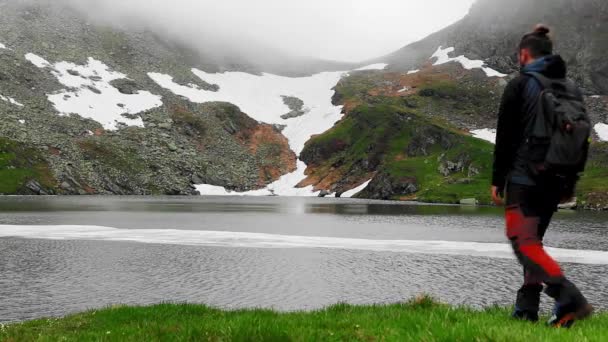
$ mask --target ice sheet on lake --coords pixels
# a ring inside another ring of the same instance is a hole
[[[515,258],[509,244],[447,241],[385,240],[357,239],[332,237],[295,236],[255,233],[162,229],[121,229],[98,226],[42,226],[0,225],[0,237],[14,237],[30,239],[107,241],[198,246],[207,246],[241,248],[319,248],[391,252],[445,255],[458,255],[510,259]],[[547,248],[548,252],[560,261],[585,264],[608,264],[608,251],[578,250],[555,248]]]
[[[457,62],[461,64],[465,69],[469,70],[478,68],[484,71],[488,77],[506,77],[507,75],[485,66],[485,62],[480,60],[471,60],[463,55],[453,58],[449,57],[449,53],[453,52],[455,49],[452,47],[444,49],[440,46],[437,50],[430,58],[437,58],[437,61],[432,65],[440,65],[445,64],[451,62]]]
[[[54,94],[49,94],[48,99],[61,114],[66,115],[74,113],[101,123],[106,130],[115,130],[118,122],[126,125],[143,127],[143,122],[141,118],[127,118],[122,114],[135,114],[158,107],[162,106],[161,96],[155,95],[147,91],[139,91],[134,94],[123,94],[109,83],[114,80],[128,78],[124,74],[110,70],[108,66],[93,58],[89,58],[86,65],[78,65],[67,62],[52,64],[41,57],[30,53],[25,56],[28,61],[40,68],[49,68],[52,74],[57,78],[60,83],[69,88]]]
[[[495,144],[496,140],[496,129],[489,129],[485,129],[475,130],[471,131],[471,134],[475,137],[493,143],[491,144]]]
[[[193,68],[193,73],[205,82],[219,86],[219,91],[207,91],[192,85],[182,85],[175,83],[172,76],[158,73],[148,73],[149,77],[162,87],[195,103],[202,103],[219,101],[232,103],[255,120],[270,124],[284,125],[283,135],[288,139],[290,147],[298,156],[301,152],[306,142],[314,135],[320,134],[328,130],[342,118],[342,106],[332,105],[332,98],[335,92],[333,88],[348,71],[324,72],[305,77],[287,77],[264,73],[258,75],[241,72],[209,73]],[[250,196],[278,195],[283,196],[317,196],[319,192],[314,192],[312,185],[302,189],[294,187],[305,178],[306,163],[299,161],[296,169],[293,173],[285,175],[265,189],[239,194]],[[291,110],[283,101],[284,96],[295,97],[303,101],[309,112],[302,116],[286,120],[280,117]],[[215,195],[223,191],[203,185],[196,188],[203,195]],[[371,70],[386,67],[386,64],[374,64],[357,70]]]
[[[599,137],[601,141],[608,141],[608,124],[600,123],[599,123],[594,126],[595,130]]]

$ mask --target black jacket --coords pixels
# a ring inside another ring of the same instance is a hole
[[[549,78],[557,79],[566,77],[567,70],[565,62],[560,56],[555,55],[541,58],[523,68],[521,74],[510,82],[504,92],[499,111],[494,159],[492,184],[502,190],[507,181],[515,184],[536,186],[535,176],[531,174],[526,156],[522,155],[526,149],[522,147],[526,133],[525,129],[528,123],[536,112],[537,100],[543,90],[538,81],[525,73],[530,72],[538,72]]]

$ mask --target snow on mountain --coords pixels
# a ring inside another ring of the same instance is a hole
[[[487,129],[483,129],[475,130],[471,131],[471,134],[475,137],[480,139],[485,140],[493,144],[495,144],[496,140],[496,129],[491,129],[485,128]]]
[[[599,137],[601,141],[608,141],[608,124],[600,123],[599,123],[594,126],[595,130]]]
[[[7,48],[4,44],[0,43],[0,49],[7,49]]]
[[[69,88],[53,94],[47,94],[48,98],[60,114],[67,115],[74,113],[101,123],[106,130],[115,130],[118,124],[143,127],[143,122],[141,118],[127,118],[122,114],[135,114],[158,107],[162,106],[161,96],[155,95],[147,91],[139,91],[134,94],[124,94],[110,84],[111,81],[128,78],[124,74],[110,70],[104,63],[93,58],[89,58],[86,65],[78,65],[68,62],[59,62],[53,65],[41,57],[31,53],[25,56],[27,60],[39,68],[48,68],[61,84]]]
[[[479,130],[474,130],[470,133],[475,137],[480,139],[485,140],[494,144],[496,140],[496,129],[481,129]],[[596,132],[599,137],[600,141],[608,141],[608,124],[599,123],[594,126]]]
[[[6,96],[4,96],[0,94],[0,100],[21,107],[25,106],[14,99],[10,97]]]
[[[485,66],[485,62],[480,60],[471,60],[463,55],[453,58],[449,57],[449,53],[454,52],[455,49],[452,47],[444,49],[440,46],[437,50],[430,58],[437,58],[437,61],[432,65],[440,65],[445,64],[451,62],[457,62],[461,64],[466,70],[476,69],[480,68],[485,72],[488,77],[506,77],[507,75],[499,72],[491,68]]]
[[[236,195],[239,193],[226,190],[224,187],[205,184],[200,184],[202,185],[196,185],[196,189],[202,194],[204,194],[210,196],[227,196]]]
[[[376,70],[382,70],[384,69],[389,65],[385,63],[379,63],[366,66],[354,70],[357,71]]]
[[[264,123],[286,125],[283,134],[289,139],[292,150],[298,155],[312,135],[321,133],[332,127],[334,123],[341,118],[341,107],[332,106],[331,99],[334,93],[332,89],[345,73],[341,72],[326,72],[306,77],[293,78],[268,74],[257,75],[241,72],[231,72],[212,74],[193,68],[193,73],[209,84],[217,84],[219,88],[218,92],[202,90],[191,85],[183,86],[174,82],[172,76],[150,72],[149,77],[161,86],[196,103],[201,103],[218,101],[231,103],[237,106],[254,119]],[[295,97],[303,101],[310,112],[303,116],[286,120],[280,117],[291,111],[284,102],[282,96],[288,96]]]
[[[407,72],[408,75],[415,74],[419,72],[420,70],[418,69],[414,69],[416,70],[411,70]]]
[[[240,72],[209,73],[193,68],[193,73],[207,83],[220,86],[218,91],[207,91],[192,85],[182,85],[175,83],[172,76],[158,73],[148,73],[149,77],[162,87],[195,103],[201,103],[218,101],[232,103],[257,121],[285,126],[283,134],[288,138],[291,149],[299,156],[306,142],[314,135],[324,133],[342,118],[342,106],[333,106],[331,99],[334,93],[333,88],[347,72],[325,72],[306,77],[286,77],[265,73],[258,75]],[[266,189],[245,193],[250,195],[312,196],[317,195],[312,188],[294,188],[305,176],[306,163],[299,161],[295,172],[285,175]],[[290,108],[284,103],[283,96],[295,97],[302,100],[309,111],[300,117],[285,119],[280,116],[290,112]],[[210,195],[217,194],[218,190],[204,185],[196,188],[203,194]],[[372,70],[384,68],[387,64],[374,64],[357,70]]]
[[[355,188],[345,192],[340,196],[343,198],[350,198],[354,196],[365,189],[371,183],[372,179],[370,179],[359,186]]]

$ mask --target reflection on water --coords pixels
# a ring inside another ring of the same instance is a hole
[[[126,196],[118,197],[89,196],[75,197],[68,196],[58,197],[51,197],[23,196],[13,197],[1,196],[0,201],[0,212],[46,212],[69,211],[95,211],[170,212],[256,212],[302,214],[375,215],[466,215],[471,213],[480,214],[496,214],[498,209],[486,207],[468,207],[440,205],[423,205],[412,203],[381,201],[371,201],[347,199],[335,199],[268,197],[133,197]]]

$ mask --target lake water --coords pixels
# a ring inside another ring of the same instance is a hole
[[[480,307],[494,304],[511,305],[522,277],[519,267],[505,242],[503,221],[500,209],[424,205],[343,199],[298,198],[182,197],[1,197],[0,202],[0,323],[61,315],[117,304],[149,304],[163,302],[203,303],[222,308],[272,308],[280,310],[310,310],[341,302],[360,304],[399,302],[420,294],[429,294],[444,302]],[[559,212],[547,236],[546,243],[561,261],[568,276],[580,286],[596,306],[608,309],[608,213],[584,212]]]

